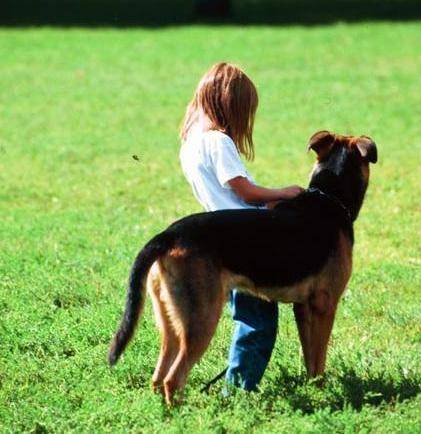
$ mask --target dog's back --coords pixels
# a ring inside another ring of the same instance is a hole
[[[216,264],[233,272],[247,277],[257,286],[277,286],[290,285],[320,271],[330,255],[334,254],[341,230],[353,244],[352,222],[344,209],[318,190],[303,193],[294,200],[278,204],[274,210],[254,209],[228,210],[196,214],[185,218],[172,225],[168,230],[176,241],[175,245],[190,255],[195,256],[205,255],[209,260],[213,260]]]

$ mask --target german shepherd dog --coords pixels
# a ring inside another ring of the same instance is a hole
[[[162,338],[160,355],[153,376],[153,387],[163,393],[168,404],[172,403],[175,393],[184,387],[190,370],[204,353],[214,334],[228,291],[235,287],[264,300],[292,303],[308,376],[315,377],[324,373],[327,347],[338,302],[351,275],[353,239],[353,224],[362,205],[369,179],[369,164],[377,161],[376,144],[367,136],[346,136],[320,131],[311,137],[308,147],[317,153],[317,161],[311,175],[309,188],[292,200],[279,202],[273,209],[256,209],[224,210],[190,215],[174,223],[147,243],[137,256],[131,270],[124,315],[109,352],[109,364],[114,365],[132,337],[145,300],[146,287],[151,297],[157,324]]]

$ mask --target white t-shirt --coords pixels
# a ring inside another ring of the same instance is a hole
[[[232,191],[228,181],[239,176],[245,177],[254,182],[248,173],[241,159],[234,142],[228,135],[216,130],[203,131],[197,127],[193,127],[190,131],[188,136],[181,146],[180,155],[181,166],[186,177],[192,188],[195,197],[206,211],[212,211],[226,209],[256,208],[244,201]]]

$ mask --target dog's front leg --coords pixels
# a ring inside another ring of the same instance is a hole
[[[324,374],[327,349],[328,343],[332,329],[337,305],[337,301],[328,291],[320,290],[314,293],[306,303],[300,304],[294,303],[294,312],[304,356],[307,373],[309,378]]]
[[[312,364],[314,371],[309,373],[311,377],[322,375],[325,370],[325,366],[328,344],[332,329],[338,301],[339,300],[328,291],[324,290],[316,291],[310,299],[310,304],[312,312],[311,332],[312,338],[313,356],[313,360]]]
[[[303,303],[295,303],[293,308],[302,348],[303,352],[304,360],[308,376],[310,376],[314,369],[312,365],[313,358],[313,354],[311,330],[312,314],[311,308],[309,302]]]

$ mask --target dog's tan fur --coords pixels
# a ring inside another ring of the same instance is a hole
[[[147,287],[152,300],[156,321],[161,334],[161,349],[157,365],[153,377],[153,388],[162,390],[168,403],[172,402],[174,392],[183,388],[187,378],[188,373],[195,362],[202,356],[214,334],[225,300],[220,271],[213,267],[203,258],[189,256],[188,251],[181,255],[168,254],[154,263],[148,276]],[[192,298],[185,296],[185,291],[194,291],[194,306],[189,306],[186,302]]]

